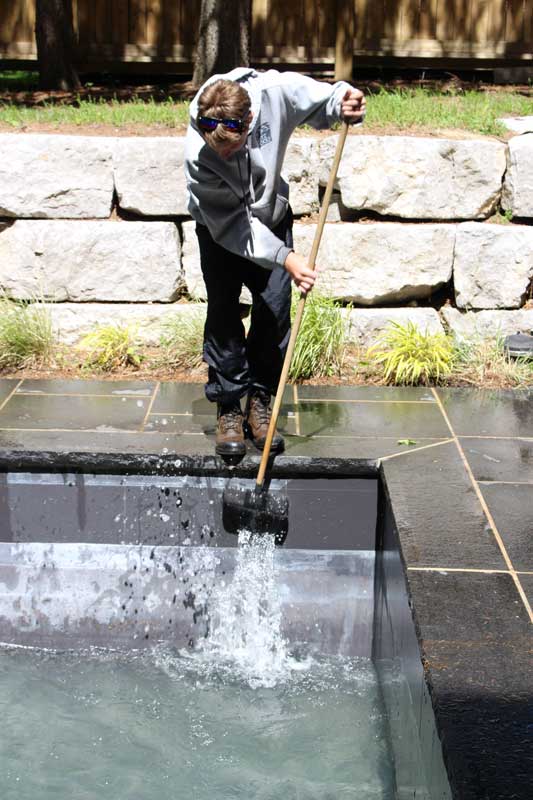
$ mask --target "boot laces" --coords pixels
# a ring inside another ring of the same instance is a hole
[[[230,407],[221,409],[219,415],[219,421],[222,431],[227,432],[231,431],[240,432],[242,425],[242,409],[236,405]]]
[[[251,396],[250,402],[250,406],[259,424],[269,424],[271,416],[270,405],[270,396],[260,393],[256,393]]]

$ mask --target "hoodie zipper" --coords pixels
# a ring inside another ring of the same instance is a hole
[[[250,205],[247,199],[249,195],[253,203],[255,200],[255,196],[251,176],[251,158],[247,143],[244,148],[237,153],[237,163],[242,193],[242,201],[245,207],[250,224],[252,223],[252,215]],[[244,179],[241,167],[241,154],[246,163],[246,171],[247,173]]]

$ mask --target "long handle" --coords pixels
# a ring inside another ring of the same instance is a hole
[[[256,481],[256,490],[262,487],[278,417],[294,350],[304,310],[307,295],[303,294],[299,300],[283,365],[271,417]],[[348,130],[348,123],[343,122],[336,149],[325,193],[323,198],[316,230],[308,262],[309,268],[314,268],[334,185]]]

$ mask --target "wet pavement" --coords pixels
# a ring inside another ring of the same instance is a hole
[[[275,459],[270,473],[275,477],[291,474],[380,476],[394,515],[424,662],[452,784],[464,786],[461,798],[529,798],[533,775],[533,391],[307,386],[286,389],[279,426],[286,438],[286,452]],[[201,474],[254,476],[260,459],[253,446],[233,473],[214,453],[214,409],[204,398],[202,385],[149,382],[0,380],[0,470],[75,469],[88,471],[150,469]]]
[[[521,611],[533,622],[530,587],[533,574],[533,391],[493,391],[414,388],[306,386],[286,389],[278,427],[285,434],[286,451],[274,461],[272,474],[316,462],[317,468],[338,469],[342,462],[350,473],[381,470],[398,520],[404,557],[409,570],[497,570],[512,577]],[[186,465],[196,458],[213,474],[227,474],[227,466],[214,455],[215,420],[213,406],[204,398],[202,385],[132,381],[0,380],[0,456],[6,469],[14,459],[41,453],[63,455],[67,464],[72,453],[86,454],[88,467],[112,454],[168,459],[183,458]],[[253,474],[260,456],[250,443],[248,454],[238,467],[240,474]]]

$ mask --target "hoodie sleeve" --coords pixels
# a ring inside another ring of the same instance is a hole
[[[242,257],[248,258],[263,267],[271,270],[278,266],[283,266],[290,250],[268,227],[250,213],[243,199],[233,192],[230,186],[215,174],[203,168],[198,163],[189,161],[186,165],[186,174],[189,192],[189,209],[192,216],[197,218],[198,214],[193,211],[198,210],[213,239],[224,248]]]
[[[340,121],[340,109],[342,100],[347,90],[353,88],[349,83],[342,81],[333,84],[325,83],[297,73],[283,73],[281,79],[288,84],[286,90],[290,99],[294,116],[294,125],[308,124],[315,128],[320,129],[330,128],[333,124]]]

